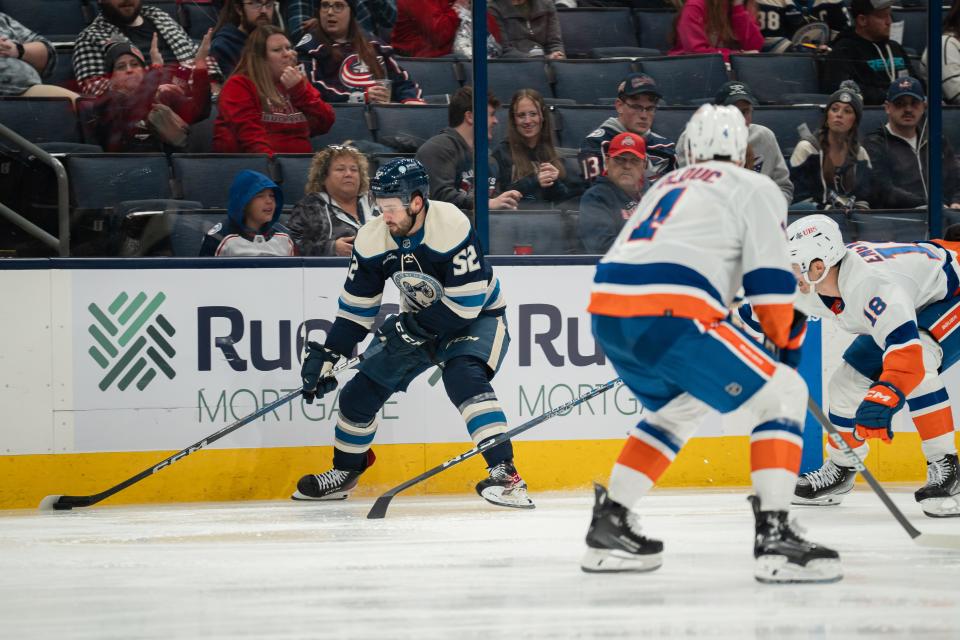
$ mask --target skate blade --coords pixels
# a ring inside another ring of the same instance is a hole
[[[841,494],[833,494],[817,498],[804,498],[794,495],[791,499],[791,504],[796,505],[819,506],[832,506],[841,504],[842,501],[846,493]]]
[[[291,496],[291,500],[298,501],[334,501],[345,500],[349,495],[349,491],[345,491],[337,492],[318,497],[309,496],[300,492],[299,490],[296,490]]]
[[[591,573],[644,572],[648,572],[658,569],[662,564],[662,553],[644,554],[634,554],[621,550],[588,548],[581,560],[581,568],[584,572]]]
[[[839,581],[843,577],[841,565],[839,559],[822,559],[809,561],[806,566],[790,563],[785,555],[765,555],[756,559],[754,576],[757,581],[767,584],[806,583],[830,583]]]
[[[515,493],[504,492],[502,487],[489,487],[480,492],[480,496],[490,503],[499,506],[522,509],[534,509],[535,505],[525,492],[519,494]]]
[[[922,510],[927,517],[939,518],[960,517],[960,496],[952,496],[944,498],[929,498],[919,502]]]

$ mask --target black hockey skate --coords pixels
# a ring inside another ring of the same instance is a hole
[[[507,460],[488,469],[489,476],[477,483],[476,490],[479,495],[492,504],[500,506],[529,509],[535,508],[534,504],[527,494],[527,485],[520,477],[514,465],[512,460]]]
[[[636,514],[608,497],[606,488],[595,483],[595,502],[592,519],[586,538],[588,548],[581,561],[581,569],[586,572],[594,573],[611,572],[643,572],[655,570],[661,566],[663,545],[661,541],[645,537],[640,532],[640,528]]]
[[[360,475],[374,463],[375,459],[372,449],[367,451],[367,459],[364,468],[360,470],[345,470],[334,468],[320,474],[311,474],[301,477],[291,499],[303,501],[322,501],[345,500],[357,485]]]
[[[940,459],[927,464],[927,482],[925,486],[915,492],[915,498],[920,504],[925,514],[931,517],[960,517],[960,466],[957,454],[949,454]]]
[[[840,504],[844,496],[850,492],[853,488],[857,473],[855,468],[840,466],[828,458],[820,468],[814,471],[805,473],[798,478],[792,503],[798,505],[835,505]]]
[[[796,524],[788,521],[788,511],[760,511],[760,499],[756,496],[749,496],[756,522],[754,555],[756,559],[754,576],[760,583],[826,583],[839,581],[842,577],[839,555],[836,551],[805,540],[794,528]]]

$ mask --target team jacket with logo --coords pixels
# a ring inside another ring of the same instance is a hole
[[[924,370],[917,321],[917,311],[929,305],[957,295],[960,284],[957,268],[957,243],[946,243],[938,239],[937,243],[886,243],[856,242],[849,245],[845,256],[841,259],[838,283],[842,298],[831,298],[814,293],[798,296],[797,307],[805,313],[834,319],[847,332],[859,335],[869,335],[884,352],[882,380],[889,382],[907,396],[922,381]]]
[[[374,218],[361,227],[356,237],[350,268],[339,299],[339,310],[325,345],[340,354],[348,354],[373,326],[381,305],[384,283],[392,279],[401,292],[401,308],[405,311],[414,311],[421,326],[441,336],[466,326],[481,314],[502,315],[506,306],[498,280],[484,258],[479,241],[466,216],[452,204],[430,200],[423,227],[411,237],[392,237],[381,216]]]
[[[578,157],[584,179],[591,183],[598,177],[606,174],[605,155],[612,139],[626,130],[618,117],[611,117],[604,121],[599,128],[588,134],[581,144]],[[648,183],[656,180],[676,168],[675,143],[651,130],[643,135],[646,142],[647,168],[645,173]]]
[[[780,348],[788,344],[796,284],[790,265],[785,235],[786,203],[777,186],[767,177],[725,162],[710,161],[676,170],[659,179],[647,192],[597,269],[588,310],[595,314],[619,317],[671,316],[711,323],[722,320],[741,285],[753,306],[765,334]]]
[[[827,24],[832,31],[837,32],[850,28],[849,13],[842,0],[813,0],[813,2],[796,2],[792,0],[758,0],[757,7],[759,24],[762,34],[766,37],[776,37],[791,38],[800,27],[809,22],[822,22]]]

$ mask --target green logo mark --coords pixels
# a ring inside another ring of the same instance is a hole
[[[158,369],[171,380],[177,375],[168,362],[177,353],[167,338],[175,335],[175,329],[164,316],[156,312],[166,298],[163,292],[158,293],[146,304],[148,296],[141,291],[131,302],[126,292],[121,292],[109,306],[106,313],[93,302],[87,307],[96,322],[87,328],[96,343],[87,351],[106,373],[98,387],[105,392],[116,380],[118,389],[123,391],[136,379],[136,387],[143,391],[156,376]]]

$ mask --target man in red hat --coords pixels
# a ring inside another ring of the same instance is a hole
[[[598,177],[593,186],[584,193],[581,199],[579,223],[580,236],[588,254],[604,254],[614,242],[624,223],[631,215],[644,189],[644,176],[647,165],[646,142],[642,136],[631,132],[624,132],[617,135],[611,140],[604,158],[605,174]]]

